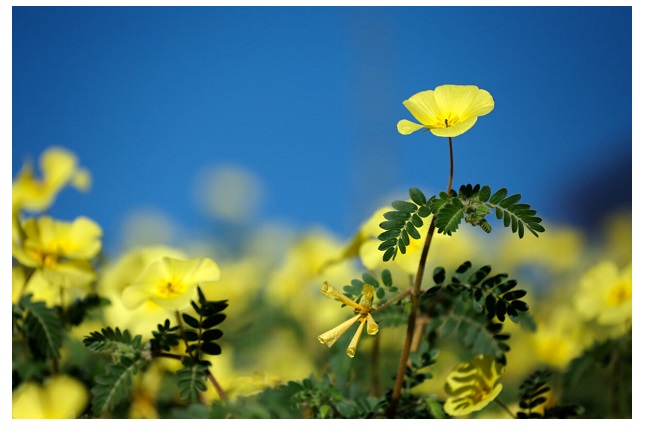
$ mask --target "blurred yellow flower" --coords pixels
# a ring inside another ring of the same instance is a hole
[[[319,331],[318,329],[332,325],[340,320],[342,310],[335,308],[323,308],[319,306],[319,291],[324,279],[335,285],[342,285],[348,283],[358,272],[358,266],[348,260],[325,266],[325,263],[340,252],[343,244],[328,232],[321,230],[311,230],[298,238],[290,247],[279,264],[270,270],[264,293],[266,301],[272,306],[280,308],[303,323],[305,315],[313,317],[305,323],[307,334]],[[308,349],[318,349],[318,345],[308,345]]]
[[[220,277],[220,270],[216,263],[207,257],[193,260],[181,260],[168,257],[164,257],[150,265],[131,285],[125,288],[122,294],[122,298],[125,306],[130,309],[136,308],[147,300],[151,300],[161,306],[172,310],[176,310],[188,305],[196,293],[196,288],[205,282],[218,281]]]
[[[433,90],[428,90],[417,93],[402,103],[421,124],[414,123],[408,120],[400,120],[397,125],[399,133],[407,135],[423,128],[428,129],[432,134],[442,137],[455,137],[468,131],[476,122],[478,117],[490,113],[494,107],[494,101],[489,92],[472,85],[442,85]]]
[[[481,410],[497,397],[503,388],[502,384],[495,383],[500,377],[503,371],[503,365],[497,363],[493,356],[478,355],[469,362],[464,362],[457,365],[447,378],[444,390],[451,396],[445,401],[444,408],[445,412],[452,416],[463,416]]]
[[[49,282],[65,288],[84,286],[91,282],[95,279],[95,272],[90,262],[101,249],[101,240],[102,230],[95,222],[85,217],[78,217],[71,223],[53,220],[50,216],[42,216],[37,219],[29,218],[22,225],[22,231],[25,237],[20,241],[14,241],[12,245],[12,254],[20,263],[27,267],[38,269]]]
[[[25,382],[12,392],[12,418],[17,419],[73,419],[82,414],[89,400],[88,392],[85,386],[78,380],[72,377],[64,375],[57,375],[46,380],[42,385],[33,381]]]
[[[379,330],[377,325],[370,313],[374,294],[374,288],[368,284],[364,284],[360,304],[353,301],[334,288],[326,281],[321,288],[321,293],[326,296],[334,299],[354,308],[355,316],[329,331],[317,336],[320,342],[330,347],[355,323],[359,322],[360,324],[355,334],[346,351],[347,355],[352,358],[355,354],[362,331],[363,325],[367,323],[367,333],[374,336]]]
[[[124,306],[122,299],[122,293],[125,288],[131,285],[144,271],[150,265],[164,257],[169,257],[179,259],[187,259],[186,254],[182,251],[162,245],[157,245],[133,249],[119,257],[116,261],[101,268],[98,278],[98,294],[109,299],[112,303],[104,308],[105,322],[123,329],[128,329],[134,334],[149,334],[158,324],[162,324],[167,317],[173,321],[173,313],[151,300],[146,301],[136,308],[128,309]]]
[[[30,163],[25,164],[14,181],[12,187],[12,209],[15,213],[20,210],[25,210],[35,212],[41,212],[50,207],[59,191],[68,184],[72,184],[75,188],[84,191],[90,187],[91,179],[90,173],[86,170],[77,166],[77,157],[68,150],[58,147],[52,147],[47,149],[42,153],[39,162],[42,175],[42,179],[37,178]]]
[[[615,325],[622,324],[630,320],[632,315],[632,269],[630,264],[621,271],[612,261],[604,261],[590,269],[582,276],[578,291],[575,296],[575,302],[577,310],[588,320],[595,319],[598,324],[605,325]]]
[[[549,228],[547,224],[545,235],[538,238],[531,236],[526,236],[519,238],[508,232],[503,232],[500,236],[496,250],[500,251],[501,257],[508,267],[523,265],[542,265],[554,273],[575,269],[585,250],[585,241],[584,234],[574,228],[558,226]]]
[[[556,368],[563,369],[575,358],[579,356],[593,341],[592,337],[576,318],[574,309],[558,302],[551,302],[551,298],[547,298],[546,311],[538,311],[536,318],[537,330],[529,336],[532,343],[532,349],[536,359]]]

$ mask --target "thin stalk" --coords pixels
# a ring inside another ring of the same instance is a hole
[[[382,305],[375,309],[370,313],[373,313],[378,312],[386,308],[392,304],[411,294],[412,290],[413,289],[409,289],[402,292]]]
[[[411,292],[411,297],[412,309],[408,321],[404,344],[393,390],[391,399],[391,403],[387,413],[388,418],[392,418],[396,412],[402,388],[406,368],[414,337],[416,326],[420,292],[425,266],[432,238],[435,231],[435,222],[436,218],[435,214],[432,218],[425,240],[416,276]],[[450,166],[450,172],[447,189],[447,194],[449,195],[452,187],[454,168],[452,138],[449,136]]]
[[[517,419],[517,415],[516,417],[509,408],[501,401],[497,398],[496,400],[495,398],[495,402],[509,414],[513,419]]]

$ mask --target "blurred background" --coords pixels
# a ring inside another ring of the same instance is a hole
[[[448,156],[446,141],[425,132],[402,137],[395,128],[399,119],[413,119],[401,103],[413,94],[443,84],[473,84],[489,91],[495,99],[495,111],[480,119],[472,130],[455,139],[455,187],[471,182],[506,188],[537,209],[545,221],[593,230],[611,210],[631,209],[632,111],[632,7],[12,7],[13,118],[12,173],[14,178],[26,160],[36,161],[44,149],[57,144],[73,151],[94,179],[87,195],[71,188],[63,190],[49,213],[67,221],[83,213],[104,227],[104,252],[113,256],[133,243],[178,243],[198,235],[237,236],[237,227],[260,228],[270,223],[297,231],[319,226],[346,240],[377,208],[397,198],[405,199],[408,187],[417,186],[429,196],[447,188]]]

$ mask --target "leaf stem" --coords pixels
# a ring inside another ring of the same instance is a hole
[[[371,313],[379,312],[386,308],[392,304],[404,298],[412,293],[412,288],[409,289],[402,292],[377,308],[371,311]]]
[[[433,215],[425,240],[416,276],[411,292],[411,297],[412,309],[408,321],[404,344],[392,394],[390,407],[387,412],[387,417],[392,418],[396,414],[407,364],[412,345],[414,335],[416,328],[420,291],[427,258],[432,238],[435,231],[435,225],[436,215]],[[447,190],[449,196],[452,187],[454,168],[452,138],[449,136],[450,166],[450,172]]]

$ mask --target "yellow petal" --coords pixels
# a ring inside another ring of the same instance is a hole
[[[363,328],[364,323],[366,319],[362,319],[359,326],[348,347],[346,351],[346,354],[351,358],[353,358],[356,352],[357,347],[360,339]]]
[[[72,186],[81,191],[87,191],[90,189],[92,182],[92,177],[90,173],[87,169],[79,168],[75,173],[71,181]]]
[[[123,291],[121,297],[125,308],[130,309],[134,309],[142,305],[150,297],[148,293],[133,286],[127,286]]]
[[[330,284],[326,280],[321,288],[321,293],[327,297],[335,299],[355,309],[362,309],[361,305],[353,301],[346,296],[341,293]]]
[[[67,238],[60,239],[70,243],[70,249],[66,254],[67,257],[81,259],[91,259],[95,257],[100,250],[102,244],[99,238],[102,234],[102,229],[97,223],[86,217],[82,216],[76,218],[72,223],[67,233]]]
[[[77,165],[77,159],[75,155],[67,150],[59,147],[53,147],[46,150],[42,155],[40,159],[40,163],[43,176],[43,182],[47,188],[57,191],[62,188],[65,184],[71,180]]]
[[[369,335],[373,335],[377,334],[379,329],[377,324],[373,318],[369,313],[367,316],[367,332]]]
[[[437,104],[434,90],[427,90],[415,94],[407,100],[403,102],[404,105],[418,121],[424,125],[430,125],[435,124],[440,110]]]
[[[494,107],[494,101],[490,93],[475,86],[471,85],[443,85],[437,87],[434,92],[435,103],[443,117],[452,112],[458,116],[460,121],[464,121],[470,118],[485,115],[492,111]]]
[[[407,135],[412,133],[423,128],[424,127],[423,125],[414,123],[408,120],[403,119],[398,122],[397,127],[399,133],[403,135]]]
[[[161,259],[167,268],[168,275],[182,279],[189,288],[194,288],[204,282],[217,282],[220,278],[220,268],[214,261],[208,258],[202,258],[191,260],[181,260],[168,257]]]
[[[318,340],[322,343],[330,347],[356,322],[359,320],[359,316],[357,314],[351,318],[343,323],[328,331],[318,336]]]

